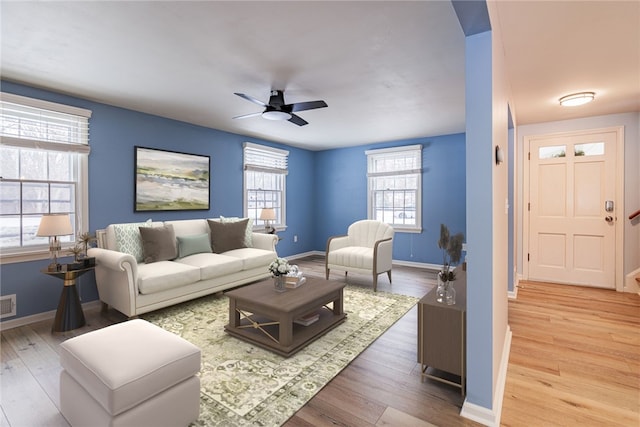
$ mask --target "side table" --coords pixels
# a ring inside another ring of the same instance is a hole
[[[457,278],[453,283],[456,294],[456,302],[453,306],[436,302],[436,292],[435,288],[418,302],[418,361],[421,366],[422,379],[428,378],[459,387],[463,396],[466,395],[466,272],[461,269],[456,269]],[[451,380],[426,369],[431,368],[451,374],[459,379],[459,381]]]
[[[95,267],[88,267],[76,270],[67,270],[67,265],[62,265],[60,270],[53,270],[45,269],[41,270],[42,273],[59,278],[65,283],[63,288],[52,328],[52,332],[65,332],[85,326],[86,322],[80,301],[76,285],[76,279],[85,273],[94,269]]]

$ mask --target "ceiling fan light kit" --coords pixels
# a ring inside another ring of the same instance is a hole
[[[241,93],[234,93],[238,96],[260,106],[265,107],[265,111],[232,117],[235,119],[240,119],[252,117],[259,115],[268,120],[277,121],[282,121],[286,120],[299,126],[303,126],[309,123],[293,112],[296,112],[327,107],[326,102],[321,100],[287,104],[284,101],[284,92],[281,90],[271,90],[269,102],[265,103],[249,95]]]
[[[558,100],[561,106],[578,106],[583,105],[590,102],[594,100],[595,96],[595,92],[580,92],[578,93],[570,94],[562,97]]]
[[[262,117],[268,120],[272,120],[277,121],[287,120],[291,119],[292,115],[289,113],[282,111],[271,110],[270,112],[269,110],[262,113]]]

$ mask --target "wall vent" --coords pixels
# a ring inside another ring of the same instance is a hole
[[[16,315],[16,293],[11,295],[1,296],[0,299],[0,318],[11,317]]]

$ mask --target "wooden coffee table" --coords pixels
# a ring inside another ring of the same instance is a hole
[[[225,326],[226,332],[238,338],[252,343],[287,357],[292,355],[345,320],[346,316],[343,309],[343,290],[346,284],[319,278],[307,277],[306,283],[296,289],[289,289],[285,292],[276,292],[272,278],[224,293],[229,297],[229,324]],[[294,320],[316,311],[320,313],[319,320],[307,326],[294,323]],[[327,307],[328,303],[332,303],[331,308]]]

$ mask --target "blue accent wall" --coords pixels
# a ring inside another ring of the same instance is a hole
[[[345,233],[349,223],[367,217],[366,149],[423,143],[423,232],[419,234],[397,233],[393,259],[412,262],[441,263],[441,254],[436,246],[440,222],[446,222],[453,232],[465,231],[465,134],[441,136],[315,152],[199,126],[3,81],[1,91],[88,109],[92,111],[90,126],[89,187],[89,228],[92,233],[113,223],[153,220],[204,218],[242,215],[242,143],[247,141],[289,150],[289,173],[287,177],[287,229],[278,233],[281,239],[277,247],[279,255],[287,256],[325,250],[327,237]],[[211,168],[210,211],[134,212],[134,146],[141,146],[210,156]],[[17,294],[17,315],[6,320],[56,310],[62,286],[61,280],[39,273],[48,260],[3,264],[0,269],[1,295]],[[98,299],[93,272],[79,278],[78,285],[82,301],[86,302]]]
[[[493,344],[494,340],[493,327],[493,193],[493,180],[492,173],[494,153],[492,135],[492,32],[483,33],[466,37],[465,55],[466,59],[466,129],[467,140],[466,151],[468,158],[475,160],[467,163],[467,227],[468,239],[467,248],[469,255],[467,267],[467,391],[467,401],[478,406],[491,409],[493,404]]]
[[[396,232],[394,239],[393,260],[438,264],[442,263],[442,254],[437,245],[441,223],[447,224],[452,233],[465,232],[466,227],[465,170],[465,134],[456,134],[443,136],[396,141],[382,144],[369,145],[325,151],[317,153],[316,164],[318,172],[317,187],[318,216],[317,221],[316,248],[325,248],[328,236],[345,234],[348,226],[353,222],[367,217],[367,161],[365,150],[417,144],[423,145],[422,162],[422,233],[406,233]]]

